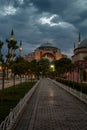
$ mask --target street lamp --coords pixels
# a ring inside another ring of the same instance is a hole
[[[55,70],[55,67],[52,63],[50,66],[52,72],[56,71]]]
[[[50,74],[51,78],[55,77],[54,70],[55,72],[55,67],[52,63],[50,66],[50,70],[51,74],[50,72],[51,76]]]

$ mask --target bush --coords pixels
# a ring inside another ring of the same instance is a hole
[[[76,91],[81,91],[86,94],[87,94],[87,84],[85,83],[79,83],[72,81],[71,81],[64,79],[60,78],[56,78],[56,82],[57,81],[66,85],[72,88],[78,90]]]

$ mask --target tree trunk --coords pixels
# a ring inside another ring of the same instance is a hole
[[[13,76],[13,86],[15,86],[15,73]]]
[[[4,89],[5,81],[5,68],[3,68],[2,71],[2,91]]]
[[[20,83],[22,83],[22,78],[20,74]]]

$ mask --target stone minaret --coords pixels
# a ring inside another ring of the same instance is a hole
[[[14,40],[14,32],[12,28],[10,40]]]
[[[81,38],[80,33],[79,31],[78,43],[78,47],[79,46],[81,42]]]
[[[19,52],[20,58],[22,55],[22,42],[20,40]]]

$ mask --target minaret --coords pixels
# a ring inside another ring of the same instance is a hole
[[[80,33],[79,31],[78,43],[78,47],[80,45],[81,41]]]
[[[21,58],[22,54],[22,42],[20,41],[19,52],[21,54],[19,54]]]
[[[14,40],[14,32],[12,28],[10,40]]]
[[[76,47],[75,46],[75,42],[74,45],[74,50]]]

